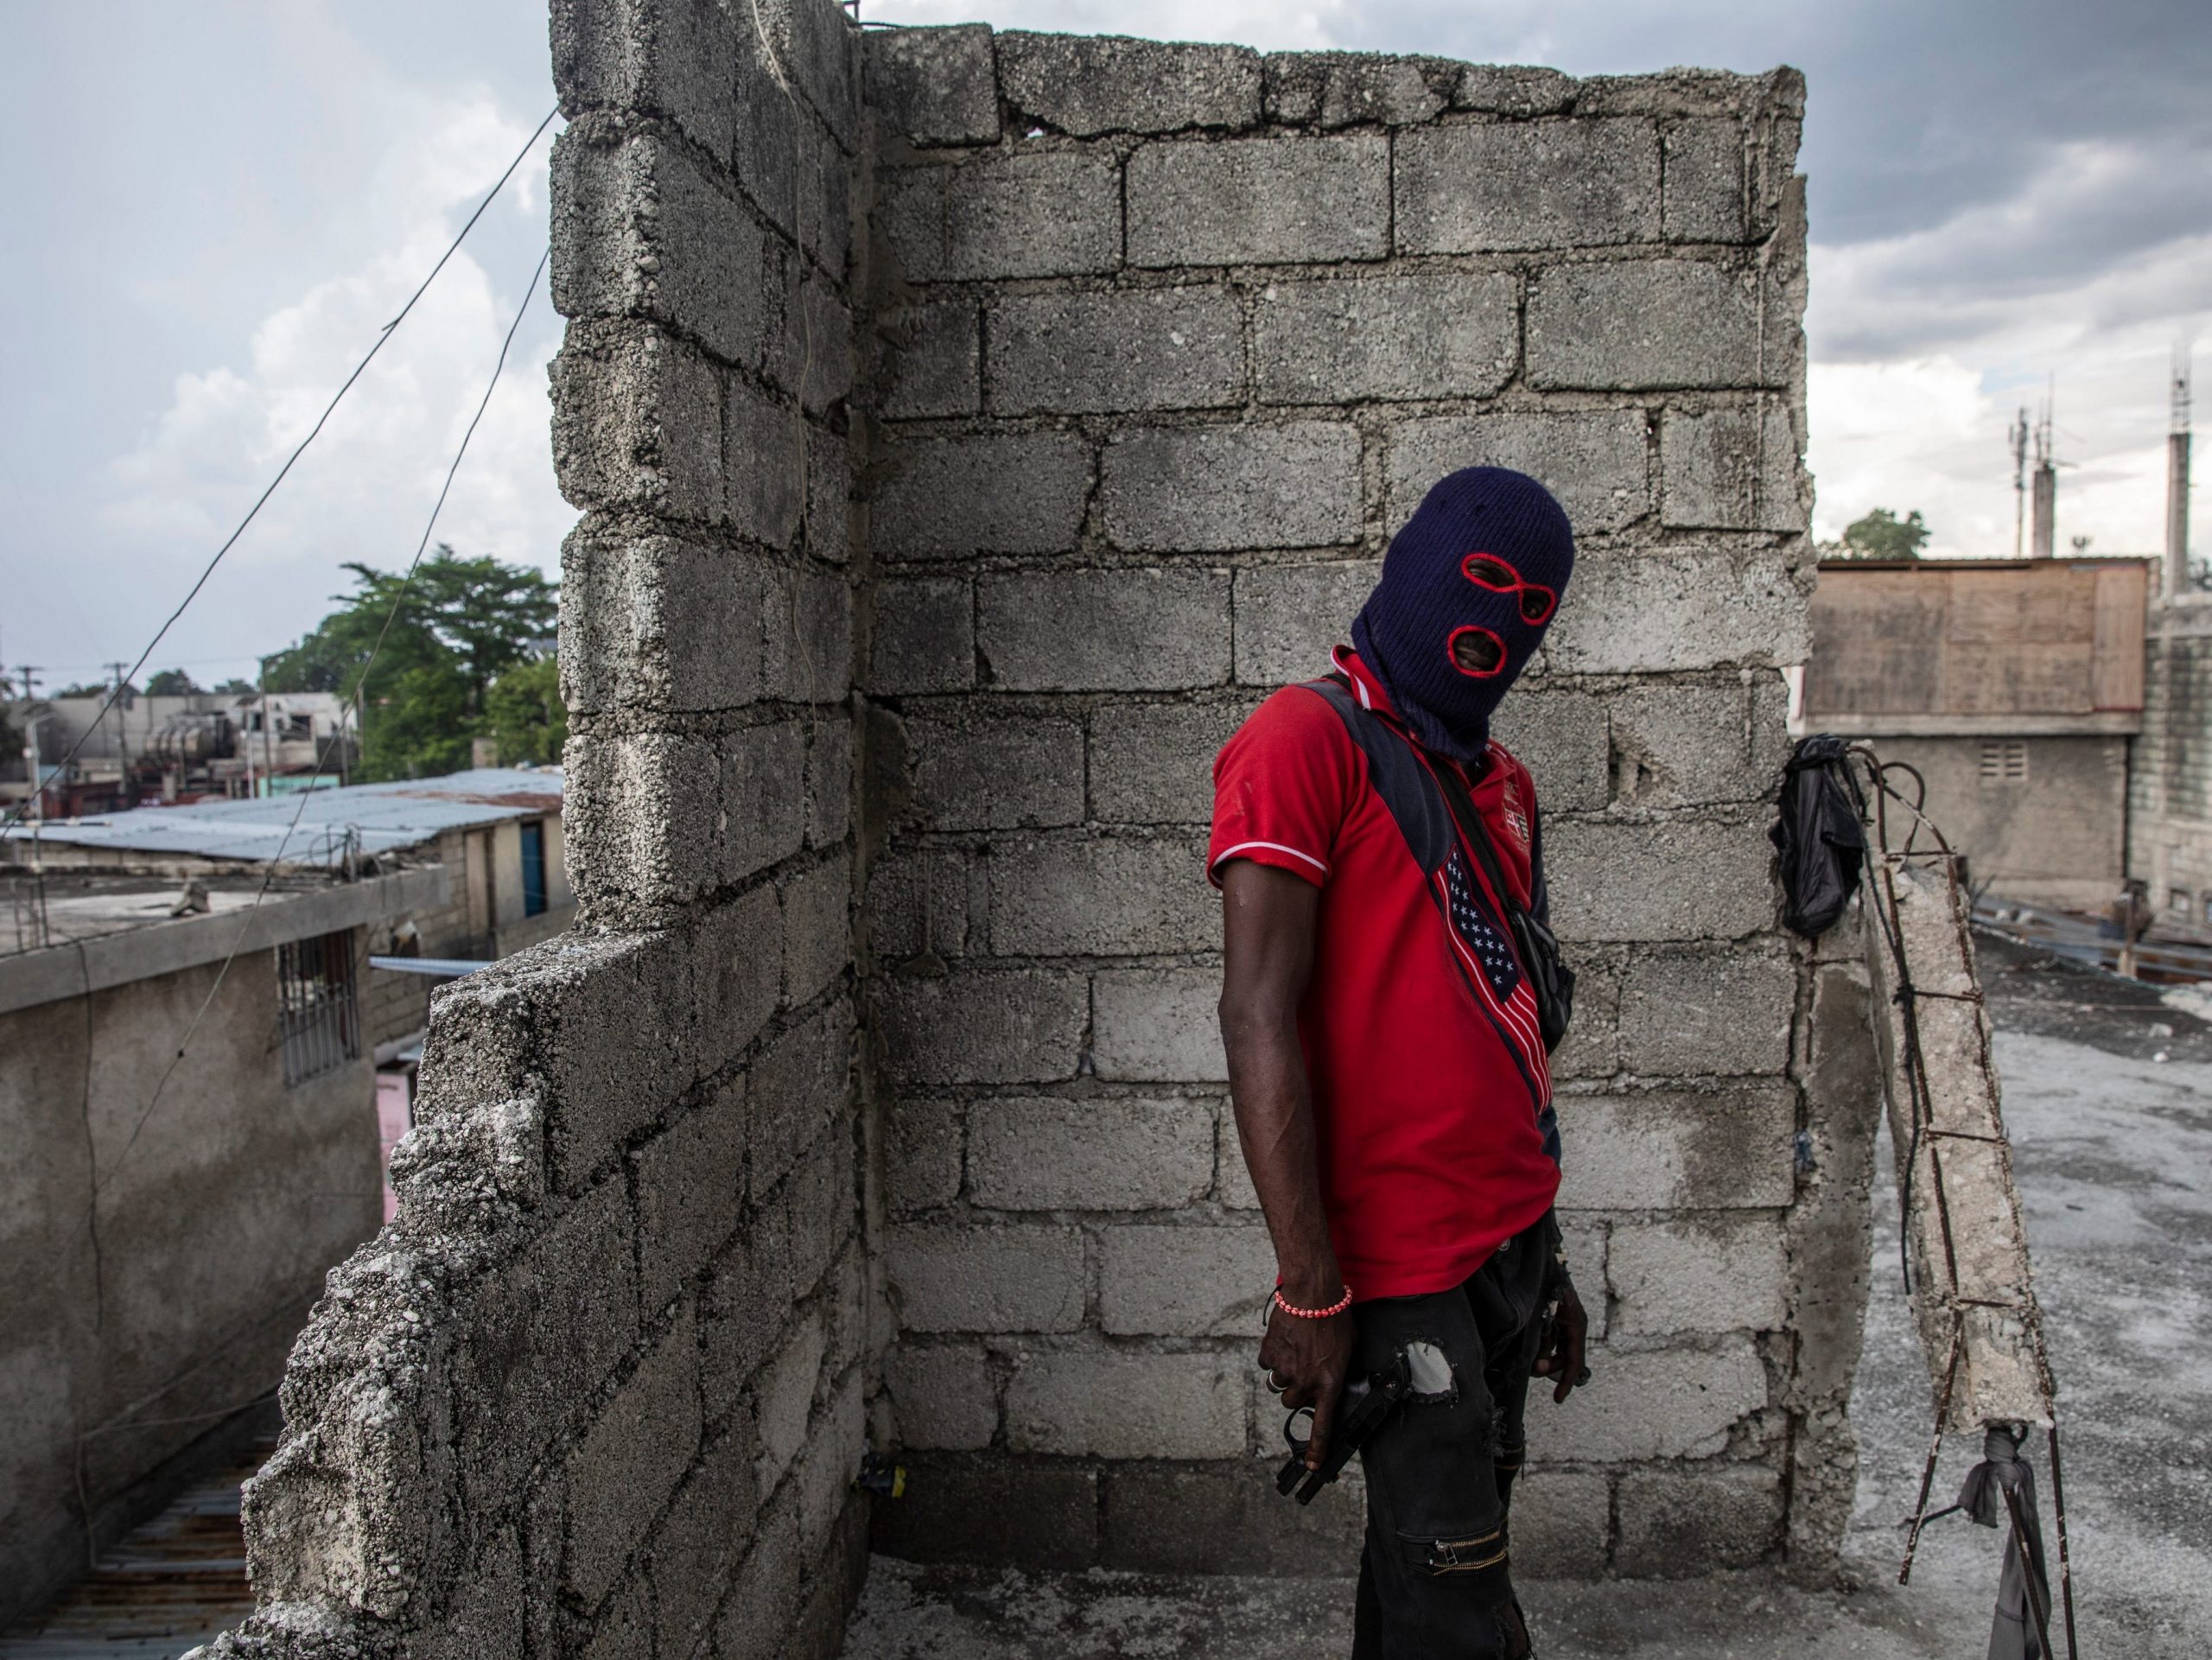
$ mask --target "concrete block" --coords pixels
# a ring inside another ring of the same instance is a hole
[[[836,0],[780,0],[772,8],[766,8],[769,39],[802,95],[828,124],[841,147],[849,153],[857,149],[861,73],[861,30]]]
[[[586,1660],[626,1660],[626,1657],[649,1652],[653,1638],[653,1614],[649,1582],[641,1571],[624,1575],[590,1626],[588,1640],[576,1643],[572,1650]],[[574,1628],[581,1631],[584,1622],[576,1619]]]
[[[899,134],[917,145],[995,143],[1001,130],[991,29],[986,23],[867,30],[862,35],[866,101],[869,109]]]
[[[1539,1469],[1556,1462],[1609,1463],[1627,1460],[1710,1457],[1724,1449],[1732,1429],[1749,1415],[1769,1407],[1767,1375],[1750,1338],[1723,1338],[1709,1349],[1678,1348],[1630,1352],[1600,1347],[1589,1356],[1593,1381],[1560,1409],[1541,1402],[1529,1413],[1529,1465]]]
[[[578,527],[564,543],[559,633],[569,648],[559,657],[563,696],[573,713],[598,713],[619,708],[657,711],[690,711],[736,708],[757,696],[760,688],[762,562],[664,535],[598,537]]]
[[[716,875],[722,883],[735,883],[795,854],[803,844],[808,802],[804,785],[805,722],[788,721],[741,729],[721,740],[720,814],[722,824]]]
[[[726,391],[723,469],[727,482],[723,520],[734,532],[780,550],[790,548],[798,527],[803,501],[799,482],[806,429],[797,407],[734,379]]]
[[[1663,941],[1739,938],[1772,926],[1775,900],[1763,824],[1672,818],[1645,823],[1560,821],[1546,828],[1546,860],[1554,930],[1565,938],[1580,941]],[[1663,869],[1670,880],[1655,883],[1649,876]]]
[[[724,362],[760,368],[778,321],[778,297],[768,278],[766,233],[757,219],[701,172],[682,147],[652,132],[633,133],[612,143],[571,127],[556,141],[552,163],[555,195],[561,207],[552,217],[551,284],[556,308],[566,317],[647,318],[696,340]]]
[[[744,1078],[741,1078],[716,1091],[709,1100],[629,1156],[637,1185],[641,1300],[647,1311],[657,1311],[669,1302],[719,1251],[737,1224],[744,1196],[744,1165],[747,1125]]]
[[[1088,1012],[1087,983],[1082,974],[1015,970],[956,970],[941,979],[897,980],[884,989],[875,1014],[886,1061],[893,1075],[913,1084],[1044,1082],[1073,1077]]]
[[[1149,1573],[1311,1576],[1346,1581],[1357,1573],[1365,1516],[1356,1464],[1306,1507],[1281,1500],[1249,1460],[1205,1466],[1114,1465],[1103,1472],[1102,1559],[1107,1567]]]
[[[702,1345],[702,1394],[708,1421],[719,1423],[728,1420],[739,1405],[750,1380],[777,1346],[793,1301],[789,1214],[783,1205],[754,1211],[725,1254],[716,1262],[699,1299]]]
[[[1583,550],[1567,598],[1547,638],[1545,650],[1554,670],[1572,673],[1643,673],[1740,665],[1777,667],[1803,661],[1809,646],[1807,592],[1784,552],[1754,549],[1737,555],[1694,549],[1670,549],[1662,556]]]
[[[1796,968],[1786,949],[1777,942],[1766,944],[1643,946],[1631,954],[1622,984],[1619,1021],[1622,1064],[1629,1072],[1643,1076],[1699,1076],[1783,1072],[1789,1059],[1797,988]]]
[[[849,1503],[863,1510],[867,1501],[855,1495],[854,1483],[866,1445],[866,1410],[861,1373],[855,1368],[838,1382],[817,1415],[794,1478],[799,1498],[802,1537],[810,1557],[820,1565]],[[845,1592],[834,1592],[817,1582],[806,1624],[828,1627],[823,1636],[833,1645],[842,1638],[843,1618],[859,1589],[857,1571]],[[813,1651],[825,1656],[832,1650],[824,1646]]]
[[[1788,408],[1779,399],[1764,402],[1761,408],[1720,409],[1700,413],[1668,412],[1661,426],[1663,522],[1672,526],[1805,532],[1809,520],[1800,483],[1799,454]]]
[[[875,552],[888,558],[969,557],[982,553],[1052,553],[1071,550],[1083,517],[1091,469],[1088,445],[1079,433],[1043,431],[906,441],[887,445],[870,521]]]
[[[1093,1064],[1101,1078],[1128,1081],[1225,1082],[1227,1071],[1216,1010],[1222,982],[1218,968],[1102,970],[1092,976]]]
[[[1613,798],[1624,805],[1653,808],[1770,800],[1777,789],[1779,761],[1762,754],[1755,764],[1751,753],[1752,711],[1745,678],[1739,674],[1718,683],[1672,678],[1641,681],[1610,699]]]
[[[1789,1204],[1794,1193],[1795,1103],[1789,1090],[1778,1084],[1766,1087],[1744,1086],[1704,1094],[1650,1092],[1614,1097],[1561,1097],[1557,1112],[1566,1151],[1558,1203],[1562,1209],[1605,1210],[1766,1208]]]
[[[1243,355],[1242,318],[1236,297],[1223,285],[1201,284],[1164,289],[1021,295],[1000,298],[989,308],[990,363],[986,393],[993,413],[1101,412],[1214,407],[1236,403],[1243,395]]]
[[[879,965],[892,965],[903,976],[925,976],[941,969],[944,961],[982,951],[985,906],[979,877],[971,882],[968,855],[957,849],[920,849],[887,855],[871,862],[864,902],[871,952]]]
[[[1249,1336],[1261,1330],[1263,1308],[1275,1278],[1275,1253],[1264,1226],[1122,1225],[1101,1231],[1101,1328],[1112,1335]],[[1211,1165],[1211,1135],[1205,1149]]]
[[[854,1127],[850,1110],[840,1110],[825,1132],[794,1168],[783,1194],[790,1212],[793,1282],[798,1294],[804,1296],[817,1287],[835,1262],[856,1237],[859,1221]]]
[[[1404,523],[1432,486],[1449,473],[1473,466],[1502,466],[1535,476],[1558,499],[1579,536],[1618,531],[1649,513],[1651,504],[1648,419],[1639,410],[1558,411],[1499,411],[1469,417],[1446,417],[1405,423],[1392,430],[1388,460],[1389,522],[1394,529]]]
[[[1084,815],[1083,728],[1073,721],[1038,717],[988,716],[961,720],[910,719],[906,724],[914,764],[914,808],[927,828],[942,830],[1045,827],[1078,824]]]
[[[852,555],[855,497],[850,444],[848,438],[810,423],[807,432],[806,503],[801,529],[800,550],[808,557],[836,566],[849,563]]]
[[[752,1532],[760,1498],[755,1474],[757,1441],[749,1418],[722,1436],[709,1440],[699,1463],[679,1490],[652,1542],[648,1567],[663,1653],[690,1655],[708,1641],[713,1615]]]
[[[842,845],[849,831],[853,788],[852,774],[856,722],[836,710],[830,719],[807,722],[804,796],[805,843],[814,849]]]
[[[1591,696],[1573,690],[1523,682],[1505,698],[1492,720],[1491,735],[1527,766],[1534,779],[1540,811],[1548,815],[1602,809],[1608,802],[1609,732],[1608,707],[1613,698]]]
[[[1227,571],[1183,568],[1033,571],[982,576],[977,582],[978,650],[994,686],[1003,690],[1167,690],[1224,684],[1230,670],[1230,579]]]
[[[664,114],[709,155],[728,155],[733,135],[729,92],[738,56],[735,20],[714,0],[677,0],[677,3],[652,3],[647,0],[557,0],[551,11],[552,68],[563,112],[572,120],[585,109]]]
[[[755,1204],[761,1202],[779,1185],[847,1107],[851,1095],[855,1021],[850,1005],[840,1000],[779,1034],[753,1061],[748,1073],[751,1094],[751,1139],[750,1190]]]
[[[1611,1231],[1607,1275],[1614,1304],[1614,1331],[1638,1334],[1779,1331],[1784,1323],[1788,1252],[1781,1218],[1775,1214],[1707,1214],[1649,1222],[1618,1222]]]
[[[853,588],[845,571],[809,562],[797,568],[775,568],[767,572],[762,585],[763,681],[766,696],[789,702],[842,703],[850,690],[853,657]]]
[[[721,376],[702,353],[660,330],[629,326],[612,334],[573,327],[551,369],[554,410],[552,432],[556,474],[564,498],[581,511],[638,512],[706,525],[722,516]]]
[[[1261,292],[1255,312],[1255,359],[1259,397],[1266,404],[1338,404],[1357,400],[1486,397],[1503,385],[1517,365],[1519,351],[1518,282],[1510,273],[1490,272],[1270,284]]]
[[[1128,247],[1130,263],[1148,267],[1201,266],[1382,258],[1387,252],[1390,191],[1389,141],[1378,134],[1323,138],[1249,139],[1226,143],[1171,142],[1145,145],[1127,162]]]
[[[880,315],[876,325],[877,384],[880,413],[888,420],[971,415],[981,410],[980,313],[973,301],[959,300],[912,307]]]
[[[1663,140],[1665,174],[1663,232],[1668,241],[1741,243],[1748,238],[1748,218],[1745,184],[1745,132],[1732,118],[1678,121],[1667,127]]]
[[[887,1206],[894,1216],[904,1217],[952,1203],[958,1195],[962,1180],[964,1139],[962,1111],[955,1103],[929,1098],[902,1097],[893,1102],[886,1113],[885,1180]]]
[[[1452,107],[1523,118],[1560,113],[1573,101],[1580,82],[1554,69],[1529,66],[1463,65],[1452,95]]]
[[[1659,260],[1551,267],[1531,277],[1526,311],[1526,377],[1530,385],[1548,389],[1699,388],[1783,385],[1788,353],[1762,335],[1768,311],[1776,328],[1796,320],[1779,301],[1764,306],[1760,277],[1700,260]]]
[[[1618,1027],[1619,977],[1618,964],[1584,947],[1570,952],[1568,960],[1577,976],[1572,1019],[1567,1036],[1549,1058],[1549,1073],[1555,1082],[1572,1079],[1609,1078],[1623,1067]]]
[[[1269,427],[1137,429],[1115,435],[1104,452],[1102,489],[1107,535],[1117,546],[1135,550],[1190,551],[1315,547],[1354,542],[1361,532],[1360,434],[1349,423],[1316,420]]]
[[[996,36],[999,81],[1005,98],[1026,119],[1077,137],[1109,132],[1159,133],[1199,128],[1237,130],[1258,124],[1262,106],[1260,55],[1246,48],[1009,30]]]
[[[1240,1457],[1246,1447],[1245,1359],[1205,1353],[1147,1353],[1088,1347],[1030,1351],[1019,1355],[1005,1395],[1007,1445],[1014,1452],[1084,1455],[1113,1459],[1177,1460]]]
[[[772,887],[762,886],[701,916],[692,937],[692,968],[700,1072],[716,1072],[752,1042],[777,1006],[781,993],[783,922],[779,896]]]
[[[877,218],[899,272],[912,283],[1069,276],[1110,271],[1121,262],[1122,214],[1120,173],[1110,153],[989,150],[956,163],[885,169],[878,175]]]
[[[626,1559],[664,1505],[698,1450],[701,1433],[696,1330],[687,1304],[598,1416],[564,1467],[569,1496],[563,1585],[587,1606],[594,1606],[616,1584]]]
[[[1421,60],[1368,53],[1316,52],[1280,52],[1268,54],[1264,60],[1266,114],[1272,122],[1318,125],[1326,130],[1355,124],[1377,124],[1392,127],[1418,124],[1433,118],[1446,102],[1431,86]]]
[[[1611,1527],[1611,1503],[1607,1480],[1603,1475],[1550,1469],[1526,1469],[1515,1485],[1510,1514],[1512,1568],[1515,1580],[1598,1579],[1606,1571]],[[1552,1409],[1548,1399],[1535,1409],[1539,1414]]]
[[[873,1512],[871,1542],[877,1552],[902,1560],[988,1563],[1020,1569],[1049,1571],[1087,1568],[1096,1561],[1099,1503],[1096,1471],[1058,1461],[1011,1460],[1000,1456],[924,1454],[902,1460],[908,1469],[906,1495],[899,1504],[878,1505]]]
[[[1107,824],[1203,824],[1210,821],[1212,809],[1211,766],[1217,754],[1249,712],[1251,703],[1243,698],[1232,703],[1150,704],[1118,702],[1100,706],[1091,714],[1089,768],[1090,814]]]
[[[973,686],[976,664],[973,588],[968,577],[912,579],[881,578],[873,582],[869,689],[881,696],[964,690]]]
[[[1660,149],[1656,124],[1645,119],[1577,120],[1567,122],[1505,122],[1435,128],[1408,132],[1398,138],[1395,163],[1396,246],[1403,253],[1452,253],[1597,246],[1656,240],[1660,228]]]
[[[853,959],[852,874],[849,855],[842,855],[786,881],[783,885],[783,998],[786,1006],[798,1007],[810,1002],[840,976]]]
[[[1219,938],[1218,904],[1205,879],[1203,842],[1187,837],[1143,840],[1118,838],[1028,843],[999,849],[991,862],[989,936],[993,952],[1001,955],[1127,955],[1207,949]]]
[[[779,1495],[765,1509],[751,1546],[742,1560],[715,1622],[714,1652],[718,1660],[785,1660],[789,1652],[786,1637],[802,1613],[802,1553],[797,1493],[789,1491]]]
[[[978,1345],[919,1346],[909,1342],[899,1345],[886,1362],[885,1374],[901,1447],[966,1452],[987,1449],[996,1434],[999,1414],[996,1389],[988,1358]]]
[[[790,1324],[778,1353],[761,1369],[755,1388],[760,1447],[759,1479],[761,1491],[772,1491],[804,1449],[827,1346],[827,1331],[820,1310],[810,1310]]]
[[[1333,646],[1350,641],[1351,624],[1381,576],[1381,561],[1361,560],[1319,564],[1248,566],[1236,572],[1234,584],[1236,678],[1244,684],[1275,687],[1330,673]]]
[[[1762,1465],[1713,1462],[1681,1468],[1632,1470],[1623,1474],[1618,1501],[1620,1535],[1616,1566],[1622,1574],[1650,1578],[1678,1578],[1709,1573],[1716,1568],[1750,1567],[1767,1560],[1783,1549],[1783,1485],[1780,1473]]]
[[[889,1229],[886,1246],[887,1274],[903,1332],[1026,1332],[1074,1331],[1083,1324],[1085,1296],[1084,1237],[1077,1229],[1038,1225],[998,1226],[911,1224]]]
[[[1078,1099],[1028,1098],[976,1101],[969,1112],[968,1177],[969,1196],[977,1205],[1009,1210],[1142,1210],[1172,1208],[1190,1203],[1207,1191],[1212,1175],[1214,1105],[1210,1100],[1181,1098],[1138,1099],[1094,1097]]]

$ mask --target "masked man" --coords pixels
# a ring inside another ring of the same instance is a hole
[[[1560,1151],[1537,1000],[1508,906],[1544,923],[1548,912],[1535,788],[1527,768],[1488,735],[1492,712],[1534,654],[1564,596],[1574,551],[1566,514],[1536,480],[1509,470],[1478,467],[1439,482],[1389,547],[1382,574],[1329,677],[1277,691],[1245,722],[1218,755],[1209,871],[1224,896],[1225,970],[1220,1011],[1238,1134],[1277,1255],[1279,1279],[1259,1359],[1286,1407],[1313,1409],[1307,1464],[1320,1464],[1345,1385],[1405,1365],[1405,1401],[1362,1447],[1369,1508],[1356,1618],[1355,1657],[1522,1657],[1529,1645],[1509,1577],[1505,1512],[1523,1447],[1522,1411],[1532,1373],[1554,1380],[1559,1402],[1583,1378],[1584,1313],[1567,1276],[1552,1213]]]

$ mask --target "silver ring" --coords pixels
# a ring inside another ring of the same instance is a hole
[[[1280,1385],[1275,1383],[1270,1368],[1268,1377],[1263,1380],[1265,1386],[1272,1395],[1280,1396],[1286,1392],[1287,1385]]]

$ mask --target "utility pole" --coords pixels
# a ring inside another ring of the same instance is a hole
[[[41,671],[35,665],[25,664],[19,665],[18,671],[25,701],[34,701],[37,696],[35,677]]]
[[[132,778],[127,736],[127,704],[125,700],[124,675],[130,665],[117,659],[103,665],[110,671],[115,691],[111,703],[118,721],[117,739],[118,755],[118,779],[126,810],[137,806],[137,795]]]
[[[2027,460],[2031,430],[2027,407],[2020,405],[2015,421],[2007,432],[2015,466],[2016,525],[2014,557],[2018,559],[2024,556],[2027,485]]]
[[[2171,602],[2180,599],[2189,589],[2190,577],[2188,554],[2191,448],[2191,368],[2188,347],[2177,347],[2174,355],[2169,445],[2169,469],[2164,567],[2166,599]]]
[[[2035,429],[2035,463],[2032,475],[2030,558],[2045,561],[2055,557],[2056,459],[2053,415],[2055,391],[2046,398]]]

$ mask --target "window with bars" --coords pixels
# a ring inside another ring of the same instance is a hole
[[[2030,777],[2027,746],[2024,740],[1983,741],[1980,747],[1979,776],[1983,782],[2023,782]]]
[[[339,1068],[360,1056],[360,1030],[352,932],[345,931],[283,944],[278,947],[279,1037],[285,1083],[288,1088]]]

